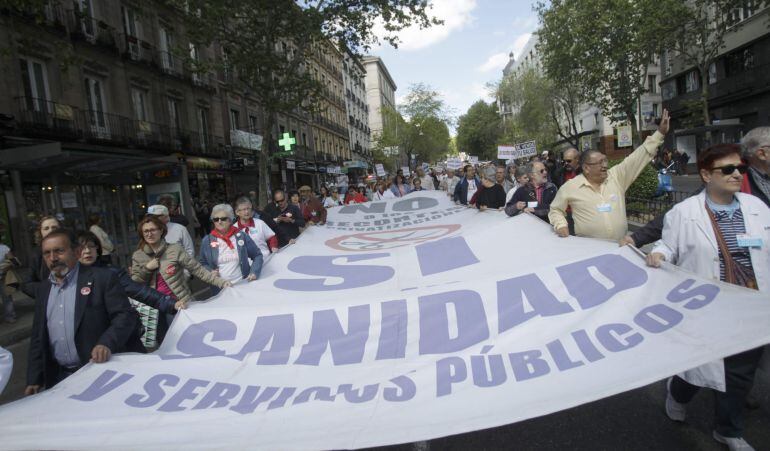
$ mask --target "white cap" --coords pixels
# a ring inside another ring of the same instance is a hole
[[[157,205],[152,205],[148,208],[147,213],[150,214],[160,216],[168,216],[169,214],[167,207],[163,205],[155,204]]]

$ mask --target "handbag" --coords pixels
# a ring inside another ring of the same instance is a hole
[[[718,243],[719,251],[723,257],[725,269],[725,281],[729,283],[742,286],[751,289],[758,290],[758,286],[754,272],[752,268],[748,268],[744,265],[734,260],[718,225],[714,214],[706,204],[705,207],[708,214]]]

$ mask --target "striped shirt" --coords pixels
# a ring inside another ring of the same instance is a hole
[[[745,225],[741,209],[739,208],[732,213],[732,218],[729,211],[713,211],[717,224],[726,243],[728,249],[734,261],[742,265],[753,273],[753,269],[749,249],[750,248],[738,246],[737,239],[737,235],[745,233]],[[720,265],[720,281],[726,281],[724,256],[720,249],[719,253]]]

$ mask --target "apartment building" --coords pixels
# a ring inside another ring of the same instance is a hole
[[[345,95],[346,111],[348,115],[349,143],[352,154],[352,163],[349,167],[354,166],[364,171],[368,168],[373,167],[373,163],[370,140],[369,115],[369,109],[367,102],[365,80],[366,72],[360,59],[347,51],[344,54],[343,69],[343,77],[345,88]]]
[[[369,125],[371,140],[376,143],[384,128],[385,118],[382,112],[383,108],[396,108],[395,93],[397,87],[382,59],[375,56],[367,56],[362,59],[362,63],[366,73],[365,81],[366,95],[366,101],[369,111]],[[409,162],[409,157],[402,151],[398,160],[400,166],[406,166]]]
[[[664,105],[672,114],[673,135],[667,139],[666,146],[689,153],[691,162],[696,161],[698,149],[703,149],[713,143],[738,142],[746,132],[757,126],[767,126],[770,122],[770,31],[767,24],[770,19],[770,6],[767,2],[747,1],[743,7],[724,12],[730,24],[725,40],[725,44],[716,60],[709,67],[707,76],[710,125],[704,125],[701,111],[690,106],[701,97],[701,75],[698,69],[686,64],[682,56],[673,51],[665,51],[662,65],[663,69],[661,87]]]

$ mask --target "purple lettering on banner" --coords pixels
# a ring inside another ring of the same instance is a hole
[[[432,208],[439,204],[438,200],[432,198],[420,197],[409,197],[393,203],[392,211],[397,212],[404,212],[422,210]]]
[[[324,278],[306,279],[278,279],[274,282],[274,286],[281,289],[295,291],[330,291],[357,288],[374,285],[390,279],[394,276],[395,272],[393,268],[387,266],[365,265],[340,265],[333,262],[338,259],[343,259],[348,263],[388,257],[390,253],[375,253],[341,256],[337,255],[331,256],[302,256],[294,258],[288,265],[288,269],[299,274],[315,276],[325,276]],[[335,277],[342,278],[343,282],[333,285],[327,285],[327,277]]]
[[[589,362],[594,362],[604,358],[604,356],[597,348],[590,339],[586,331],[582,329],[575,331],[571,334],[582,354]]]
[[[241,387],[239,385],[220,382],[216,382],[207,392],[197,405],[193,406],[192,410],[226,407],[233,398],[235,398],[240,391]]]
[[[452,393],[452,384],[464,381],[467,377],[467,370],[465,361],[459,357],[448,357],[436,361],[437,393],[437,397],[448,395]]]
[[[606,254],[555,268],[569,292],[576,299],[583,309],[588,309],[602,304],[620,292],[640,286],[647,282],[648,276],[645,270],[637,266],[622,256],[613,254]],[[606,287],[592,276],[589,269],[594,268],[614,285],[610,288]]]
[[[706,306],[713,301],[720,291],[718,286],[711,284],[703,284],[693,287],[696,281],[693,279],[687,279],[672,289],[667,296],[667,300],[673,303],[688,301],[684,304],[684,308],[691,310],[696,310]]]
[[[542,352],[538,350],[527,351],[508,354],[513,373],[517,381],[527,380],[543,376],[551,372],[548,363],[542,357]]]
[[[560,340],[555,340],[548,343],[546,346],[559,371],[564,371],[585,365],[582,360],[572,360],[568,354],[563,344]]]
[[[353,214],[361,212],[362,213],[370,213],[381,214],[385,212],[386,202],[372,202],[368,205],[362,204],[352,204],[346,205],[341,208],[336,212],[339,214]]]
[[[248,414],[252,413],[257,409],[259,405],[270,400],[279,390],[279,387],[267,386],[262,391],[260,386],[247,386],[238,404],[228,409],[241,414]]]
[[[525,275],[497,282],[497,298],[499,322],[498,326],[500,334],[538,315],[545,317],[559,315],[575,311],[568,303],[559,301],[548,289],[537,275],[533,274]],[[525,296],[532,308],[531,311],[527,311],[524,304]]]
[[[182,407],[181,403],[187,400],[193,400],[200,394],[195,392],[198,388],[202,388],[209,385],[210,381],[191,378],[186,381],[179,390],[170,397],[168,401],[158,408],[157,410],[163,412],[173,412],[186,410],[188,407]]]
[[[337,395],[343,394],[346,400],[351,403],[362,403],[370,401],[376,397],[379,388],[379,384],[366,385],[361,389],[353,389],[353,384],[342,384],[338,386]]]
[[[174,387],[178,384],[180,380],[177,376],[169,374],[158,374],[149,378],[145,383],[143,387],[147,396],[140,394],[132,394],[123,402],[130,407],[143,408],[150,407],[158,403],[166,396],[162,386]]]
[[[647,331],[653,333],[661,333],[666,331],[680,323],[684,318],[683,314],[663,304],[655,304],[642,309],[634,318],[634,322]]]
[[[219,341],[230,341],[236,338],[237,332],[237,325],[232,321],[221,319],[212,319],[203,321],[189,326],[184,330],[177,343],[177,349],[185,355],[158,355],[162,359],[179,359],[194,358],[225,355],[226,351],[209,345],[203,342],[207,336],[211,336],[210,341],[214,342]]]
[[[418,297],[420,317],[419,322],[420,326],[419,355],[432,354],[442,354],[460,351],[489,338],[489,329],[482,299],[477,292],[468,290],[459,290],[423,296]],[[450,304],[454,306],[456,317],[457,337],[450,337],[450,320],[448,310]]]
[[[472,265],[478,263],[479,261],[472,251],[463,237],[458,236],[425,243],[415,246],[420,269],[423,276],[427,276],[452,270]]]
[[[335,310],[320,310],[313,313],[312,327],[308,343],[302,346],[301,352],[294,364],[318,365],[322,356],[326,352],[327,346],[331,349],[334,365],[361,363],[365,350],[366,343],[369,335],[370,319],[370,309],[368,304],[348,307],[348,333],[344,331]]]
[[[113,370],[106,370],[96,378],[86,390],[79,394],[69,396],[70,399],[73,399],[86,402],[93,401],[112,391],[134,377],[134,374],[125,373],[121,373],[116,379],[112,380],[119,373]]]
[[[407,305],[405,300],[396,300],[381,303],[382,320],[381,321],[381,330],[376,358],[376,360],[395,359],[404,358],[406,349],[408,317]]]
[[[249,339],[237,354],[227,355],[229,357],[241,361],[251,352],[260,352],[257,365],[280,365],[288,363],[290,351],[295,342],[295,327],[293,314],[281,314],[283,315],[262,316],[257,318],[251,335]],[[270,349],[264,349],[270,344]]]
[[[634,330],[629,325],[621,323],[612,323],[598,327],[596,333],[596,338],[603,347],[609,351],[614,352],[620,352],[634,347],[643,341],[643,336],[635,332],[626,336],[622,336]]]
[[[267,410],[271,410],[277,408],[283,407],[291,396],[293,395],[296,390],[296,387],[284,387],[276,398],[276,399],[270,402],[268,406]]]
[[[500,385],[506,381],[507,377],[504,361],[502,355],[498,354],[486,354],[492,347],[486,345],[482,351],[482,355],[474,355],[470,356],[473,384],[479,387],[491,387]],[[486,369],[489,365],[489,370]]]
[[[399,388],[387,387],[383,390],[383,397],[386,401],[393,402],[401,402],[410,400],[416,395],[416,386],[412,379],[406,376],[399,376],[389,381]]]
[[[322,386],[314,386],[316,387],[311,387],[304,390],[298,395],[295,398],[292,404],[294,405],[308,402],[312,396],[314,400],[327,401],[334,401],[335,396],[331,395],[331,388]]]

